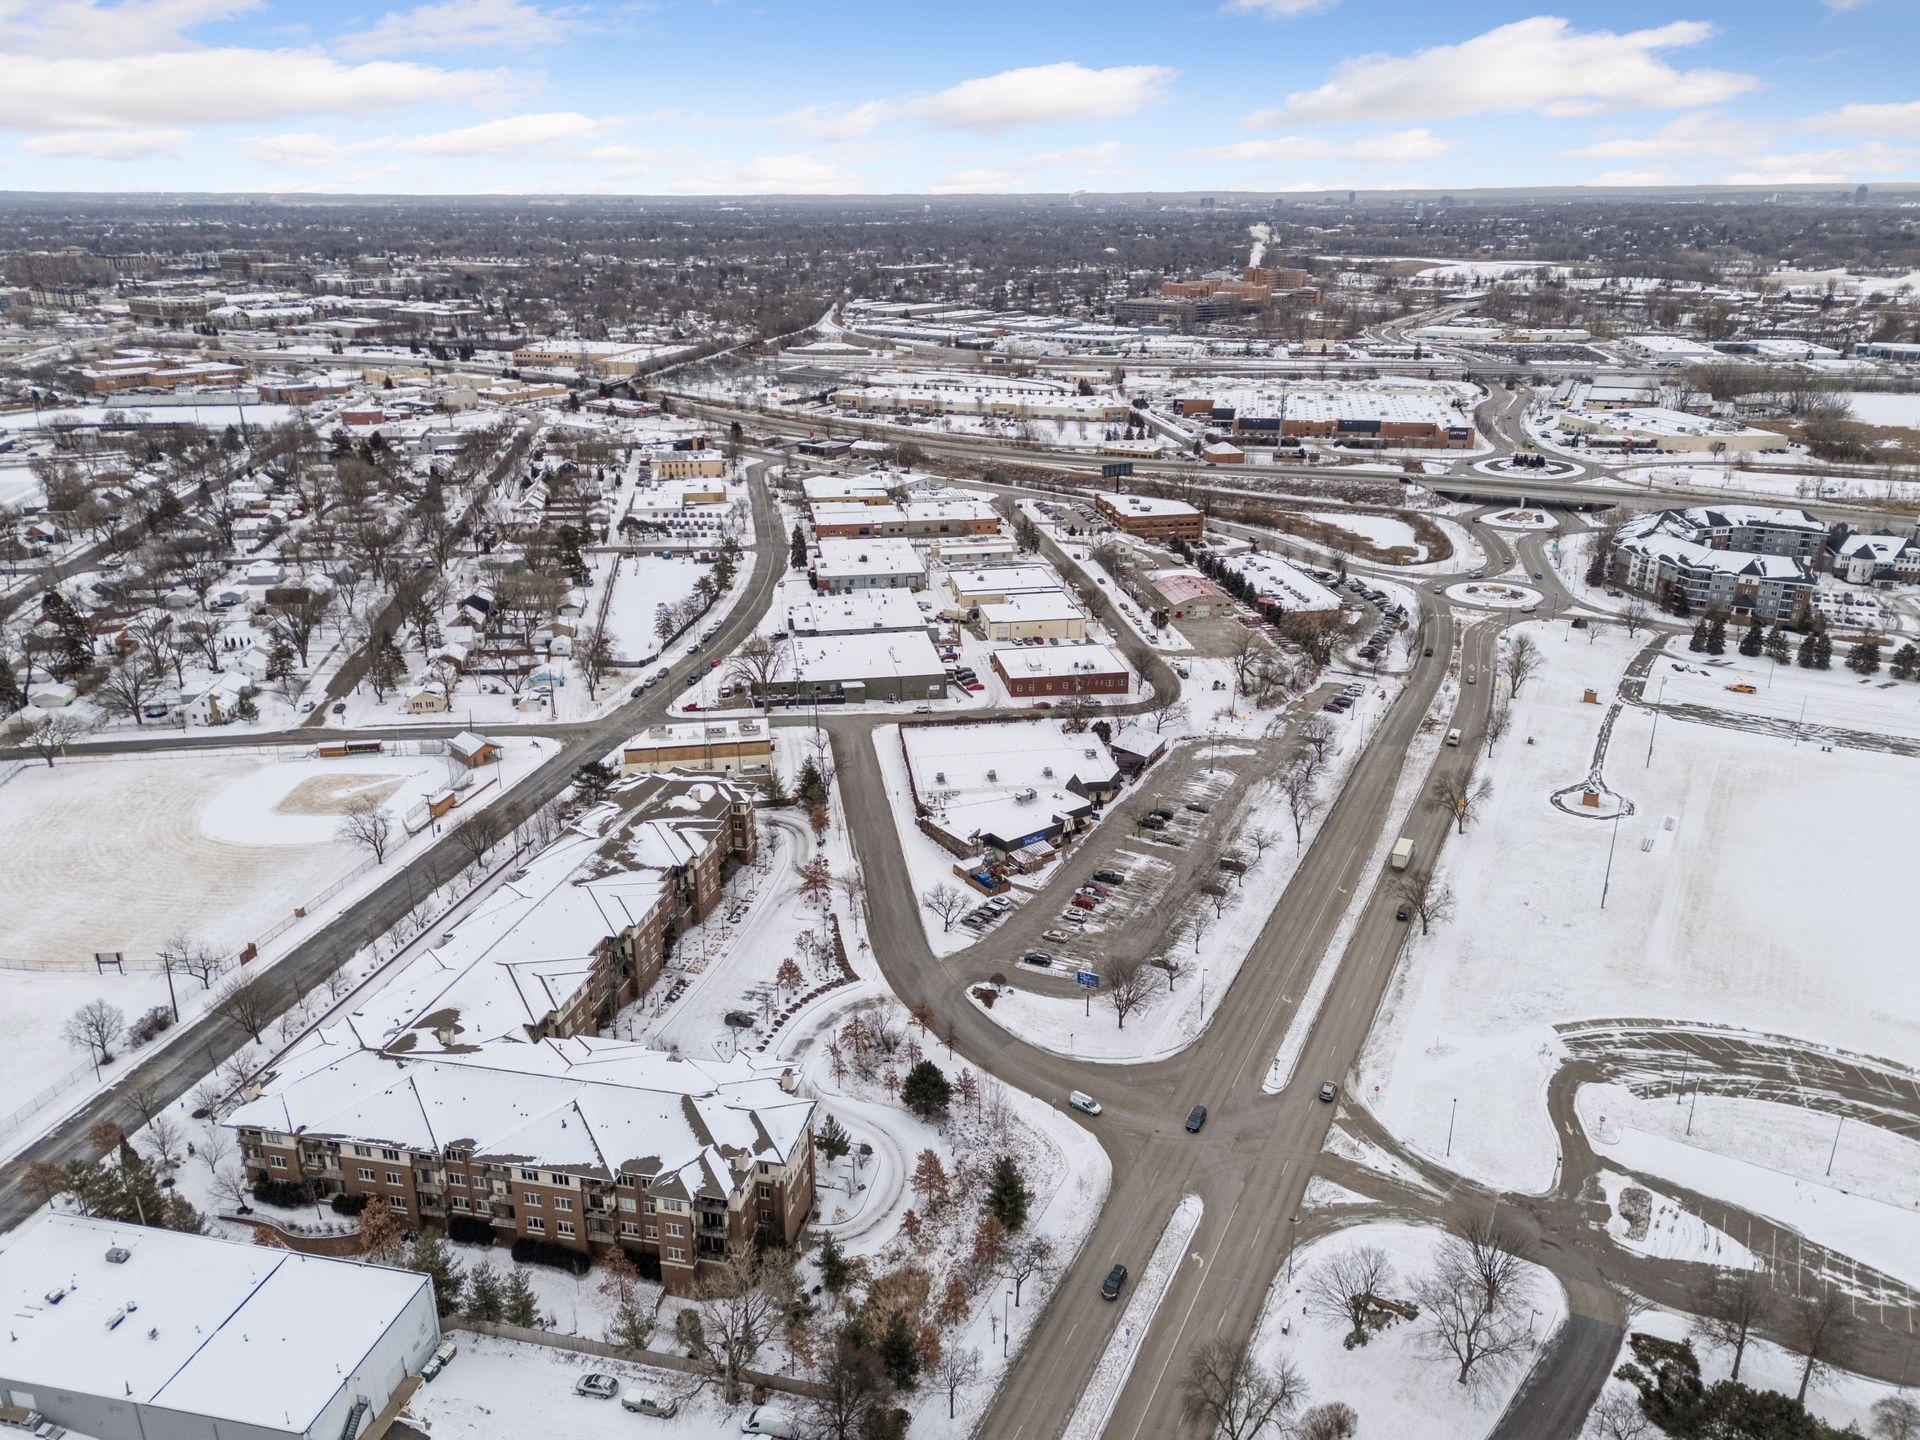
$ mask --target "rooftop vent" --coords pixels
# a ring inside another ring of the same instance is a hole
[[[131,1252],[124,1247],[114,1246],[106,1250],[105,1259],[112,1264],[125,1264],[131,1257]]]

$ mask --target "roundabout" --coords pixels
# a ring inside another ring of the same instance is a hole
[[[1530,610],[1538,606],[1544,597],[1540,591],[1529,586],[1484,580],[1458,583],[1447,588],[1444,592],[1446,598],[1460,604],[1488,610]]]
[[[1481,523],[1493,528],[1518,531],[1547,531],[1557,529],[1559,524],[1552,515],[1538,508],[1518,507],[1492,513],[1481,517]]]

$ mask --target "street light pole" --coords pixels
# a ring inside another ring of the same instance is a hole
[[[1449,1125],[1446,1147],[1446,1155],[1450,1157],[1451,1151],[1451,1145],[1457,1113],[1457,1097],[1453,1097],[1451,1103]]]
[[[1617,810],[1614,818],[1614,822],[1602,892],[1600,907],[1604,910],[1610,886],[1610,877],[1614,854],[1617,843],[1618,825],[1622,812]]]

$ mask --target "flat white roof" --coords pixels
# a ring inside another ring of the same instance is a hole
[[[1197,508],[1185,502],[1167,498],[1143,495],[1107,493],[1097,497],[1124,515],[1144,517],[1173,517],[1196,516],[1201,513]]]
[[[835,594],[813,595],[788,607],[785,620],[788,631],[795,634],[852,634],[925,629],[929,619],[912,592],[897,588],[885,587]]]
[[[1076,675],[1126,673],[1127,667],[1119,655],[1106,645],[1090,642],[1075,644],[997,648],[992,652],[995,660],[1009,679],[1034,678],[1052,678]]]
[[[924,564],[912,545],[903,539],[877,537],[862,539],[827,539],[819,542],[820,557],[815,567],[816,573],[823,576],[895,575],[924,575]]]
[[[313,1424],[345,1380],[429,1281],[421,1274],[173,1231],[44,1212],[0,1239],[0,1303],[6,1306],[9,1340],[0,1367],[20,1388],[66,1391],[158,1406],[278,1431],[303,1432]],[[123,1264],[106,1260],[114,1246],[128,1253]]]

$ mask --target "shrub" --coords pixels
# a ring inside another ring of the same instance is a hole
[[[145,1012],[133,1022],[128,1032],[129,1043],[134,1046],[144,1045],[171,1027],[174,1023],[170,1007],[158,1004]]]
[[[364,1194],[358,1195],[343,1193],[334,1194],[330,1202],[332,1209],[338,1214],[349,1217],[358,1217],[366,1207],[370,1197]]]
[[[991,1008],[998,996],[998,990],[988,985],[974,986],[971,994],[986,1008]]]
[[[311,1203],[310,1191],[305,1183],[291,1180],[261,1179],[254,1184],[253,1193],[257,1199],[265,1203],[286,1208],[298,1208]]]
[[[455,1214],[448,1217],[447,1226],[448,1239],[456,1242],[489,1246],[494,1243],[495,1232],[490,1220],[476,1216]]]
[[[511,1248],[511,1256],[515,1262],[538,1264],[565,1269],[576,1275],[585,1274],[590,1265],[589,1257],[584,1253],[562,1245],[522,1236],[516,1239]]]

